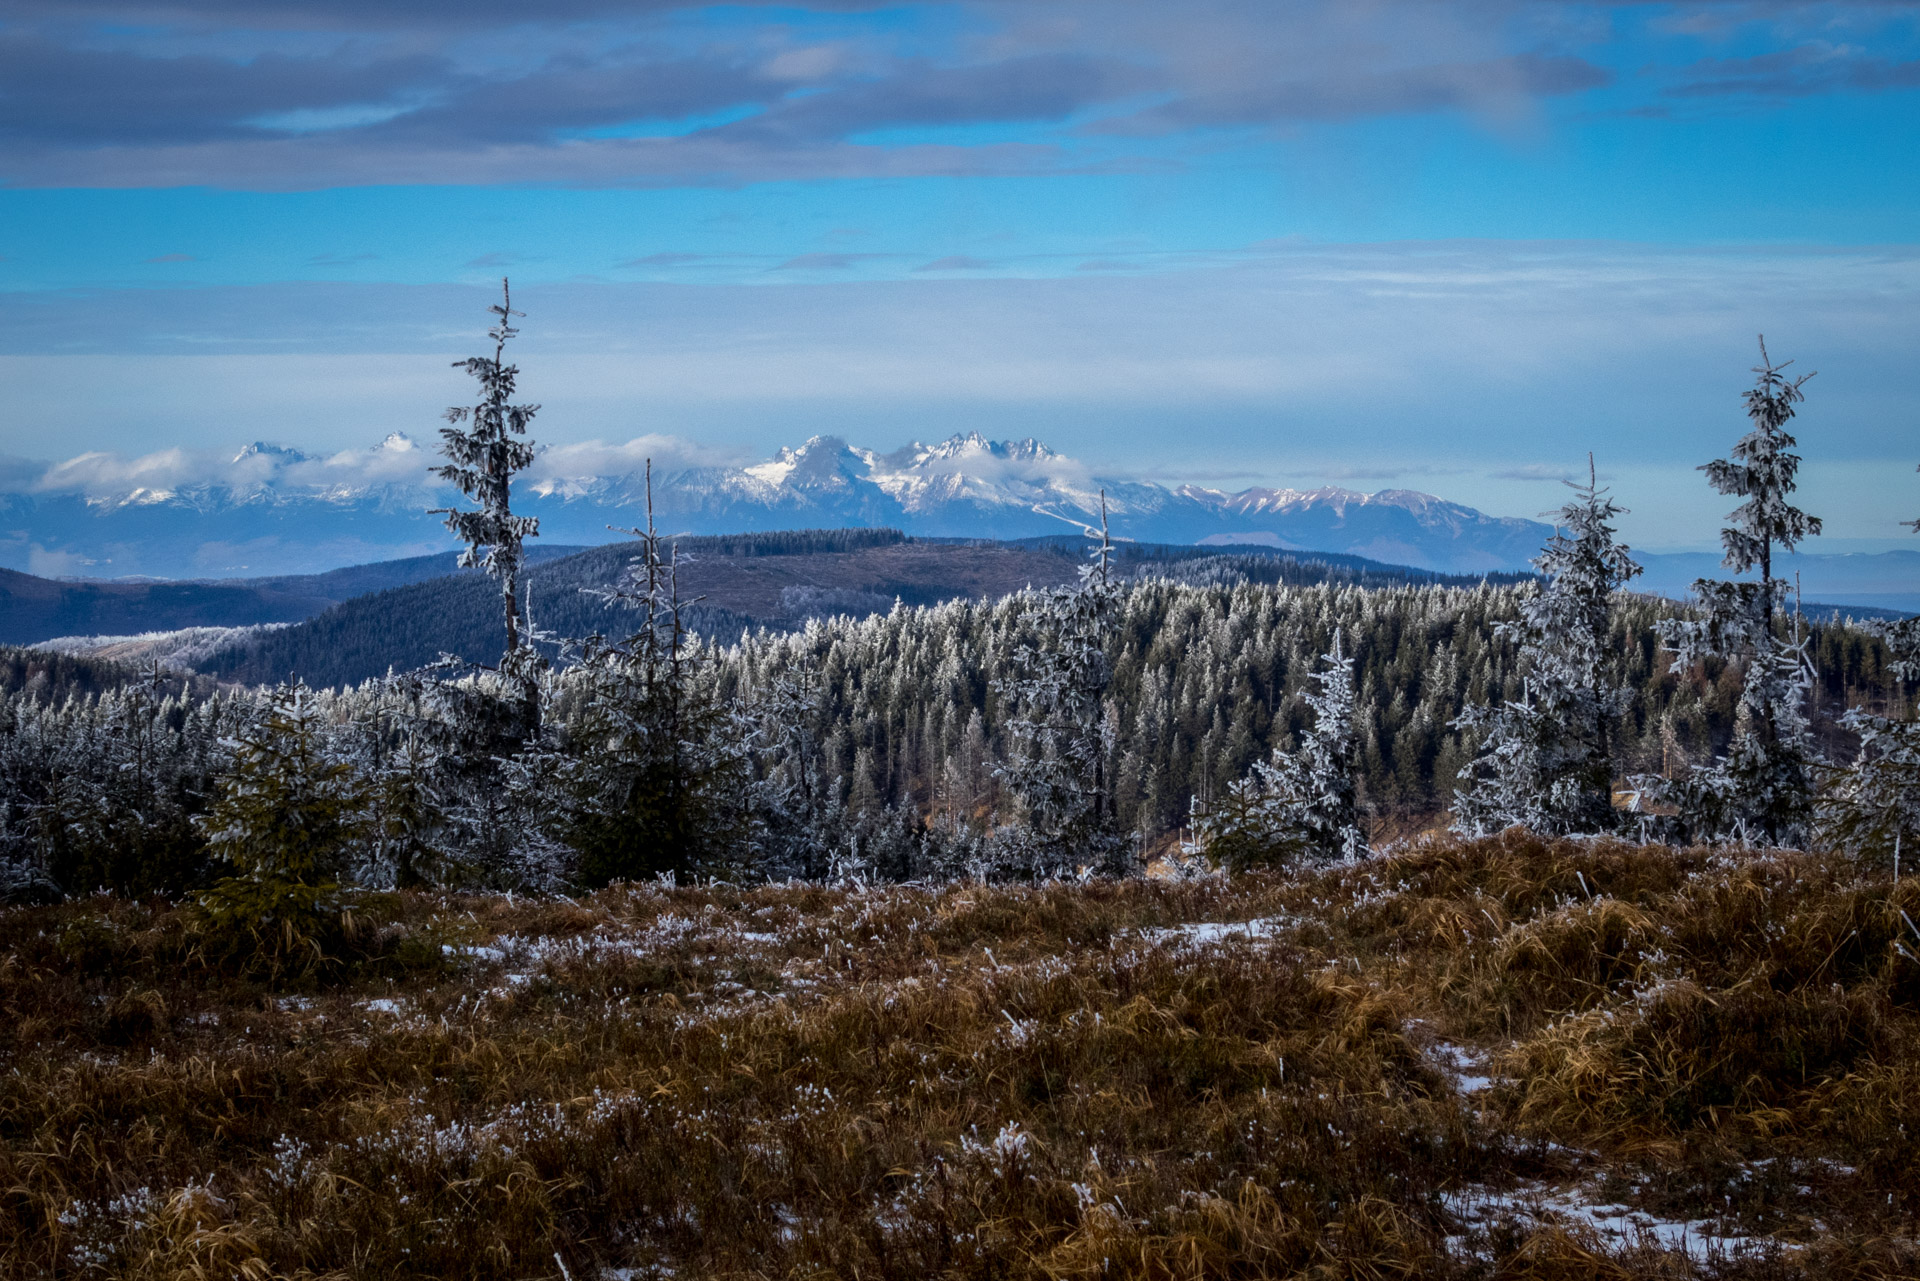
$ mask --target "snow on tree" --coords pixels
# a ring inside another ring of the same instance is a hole
[[[804,660],[770,676],[751,700],[755,729],[751,742],[758,777],[753,792],[763,870],[769,875],[822,879],[829,874],[831,858],[843,842],[847,821],[844,781],[827,778],[819,728],[825,719],[822,684],[816,665]],[[818,622],[809,624],[809,632],[818,632]]]
[[[1791,362],[1773,364],[1762,341],[1756,384],[1744,397],[1751,430],[1736,444],[1731,457],[1702,465],[1710,484],[1721,493],[1745,498],[1722,531],[1725,565],[1739,574],[1759,569],[1758,581],[1698,580],[1693,586],[1700,608],[1698,618],[1662,620],[1656,630],[1675,654],[1673,670],[1680,671],[1708,655],[1744,663],[1744,676],[1729,753],[1673,782],[1648,781],[1653,794],[1678,808],[1677,835],[1690,840],[1738,840],[1773,845],[1801,843],[1806,838],[1816,760],[1805,709],[1812,676],[1802,636],[1780,636],[1775,614],[1787,585],[1772,574],[1774,545],[1787,552],[1821,531],[1821,520],[1790,504],[1800,463],[1795,438],[1786,431],[1810,374],[1789,380],[1784,371]]]
[[[1269,760],[1256,761],[1248,775],[1230,784],[1224,797],[1205,813],[1196,813],[1194,848],[1218,865],[1236,868],[1307,861],[1356,860],[1368,851],[1359,823],[1356,794],[1354,661],[1343,652],[1343,638],[1336,628],[1332,649],[1321,657],[1328,667],[1312,676],[1317,688],[1302,695],[1313,718],[1297,753],[1289,754],[1277,747]]]
[[[1615,536],[1614,520],[1625,512],[1598,486],[1591,455],[1588,484],[1568,483],[1576,495],[1556,513],[1556,529],[1534,564],[1548,580],[1543,590],[1521,604],[1519,621],[1497,625],[1496,636],[1516,640],[1526,680],[1521,699],[1468,707],[1453,725],[1481,733],[1481,749],[1461,772],[1455,803],[1454,829],[1482,835],[1517,824],[1544,834],[1605,832],[1618,824],[1612,804],[1614,728],[1630,702],[1632,691],[1611,686],[1606,672],[1615,594],[1641,570]]]
[[[1095,543],[1075,585],[1025,593],[1020,599],[1023,633],[1007,655],[994,687],[1004,706],[1009,758],[998,773],[1024,812],[1025,824],[1011,853],[1015,872],[1041,878],[1074,874],[1085,868],[1117,876],[1135,871],[1132,844],[1117,822],[1108,777],[1114,730],[1105,697],[1112,677],[1106,648],[1118,616],[1118,591],[1112,571],[1113,551],[1103,490],[1100,528],[1086,531]]]
[[[512,477],[530,465],[536,454],[531,442],[522,438],[540,406],[513,403],[519,370],[504,361],[504,345],[520,332],[511,325],[512,318],[524,315],[511,308],[508,282],[504,277],[502,302],[489,308],[498,321],[487,333],[496,342],[494,355],[472,357],[454,363],[478,381],[481,399],[472,406],[453,406],[444,412],[449,425],[441,429],[442,451],[449,461],[436,472],[478,505],[476,510],[433,509],[444,516],[446,527],[467,544],[458,564],[483,569],[500,585],[506,630],[506,655],[516,660],[527,642],[518,584],[524,561],[523,540],[538,535],[538,518],[514,515],[510,506]]]
[[[362,772],[367,781],[367,837],[362,865],[355,870],[355,880],[362,884],[410,888],[445,883],[451,868],[446,846],[449,822],[444,806],[441,758],[416,728],[372,729],[371,752]]]
[[[336,748],[313,691],[298,682],[278,687],[268,695],[254,724],[226,744],[234,755],[210,811],[199,819],[211,854],[231,871],[199,896],[199,909],[216,937],[273,965],[308,966],[322,958],[322,940],[346,924],[344,882],[358,846],[365,836],[366,783]]]
[[[619,585],[600,593],[607,602],[639,612],[638,629],[620,641],[593,635],[579,643],[578,662],[556,681],[556,700],[566,711],[558,745],[529,756],[523,778],[542,787],[553,800],[553,829],[577,856],[578,877],[590,884],[670,873],[723,870],[743,857],[750,834],[750,726],[721,691],[714,653],[689,632],[678,584],[679,551],[657,533],[653,519],[649,462],[647,470],[647,527],[634,531],[642,553],[629,564]]]
[[[1816,807],[1816,829],[1822,840],[1876,862],[1889,862],[1898,877],[1903,849],[1910,863],[1920,855],[1920,711],[1912,691],[1906,691],[1906,717],[1874,713],[1860,707],[1849,710],[1840,720],[1861,739],[1854,759],[1845,766],[1829,766],[1821,771],[1821,791]],[[1889,651],[1889,671],[1896,681],[1910,686],[1920,682],[1920,618],[1912,617],[1868,625]],[[1909,523],[1920,533],[1920,522]]]
[[[1891,864],[1897,872],[1903,847],[1910,863],[1920,852],[1920,720],[1896,718],[1853,709],[1841,721],[1861,738],[1855,759],[1845,767],[1823,771],[1823,786],[1816,809],[1817,832],[1823,841],[1880,864]]]

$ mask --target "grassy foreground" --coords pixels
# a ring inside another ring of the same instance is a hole
[[[1866,876],[1829,857],[1536,841],[1517,832],[1486,841],[1434,840],[1321,876],[1011,888],[624,887],[574,903],[404,894],[368,905],[357,955],[297,984],[245,979],[201,963],[184,912],[104,898],[0,914],[0,1263],[4,1277],[1257,1277],[1916,1277],[1920,1267],[1920,885]]]

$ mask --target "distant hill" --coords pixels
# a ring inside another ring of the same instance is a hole
[[[821,615],[880,613],[899,602],[923,606],[957,598],[993,598],[1027,587],[1073,582],[1086,559],[1085,539],[1051,537],[1015,542],[908,539],[895,530],[841,530],[675,539],[681,561],[681,587],[693,626],[705,635],[729,638],[751,627],[792,628]],[[260,683],[298,675],[314,685],[335,685],[426,665],[446,652],[474,662],[496,659],[503,641],[498,592],[483,575],[470,571],[369,594],[341,603],[302,623],[268,632],[204,661],[199,670],[226,679]],[[1342,556],[1315,557],[1263,550],[1123,543],[1118,550],[1121,573],[1164,572],[1213,578],[1311,583],[1333,580],[1372,587],[1411,582],[1477,583],[1480,577],[1453,577]],[[528,574],[535,625],[558,635],[623,634],[633,621],[586,590],[611,586],[637,552],[632,542],[595,548],[542,564]]]
[[[1802,545],[1809,550],[1775,556],[1774,575],[1791,583],[1798,579],[1806,600],[1826,602],[1858,617],[1872,616],[1873,610],[1902,614],[1920,612],[1920,550],[1899,550],[1874,553],[1824,554],[1817,552],[1818,539]],[[1646,571],[1634,588],[1679,598],[1687,597],[1694,579],[1726,577],[1720,553],[1634,553]]]
[[[239,627],[305,620],[344,600],[370,592],[446,576],[456,570],[457,553],[447,552],[312,574],[225,580],[196,580],[172,582],[50,579],[0,568],[0,644],[31,644],[59,637],[129,636],[204,627]],[[529,559],[536,563],[580,552],[577,545],[529,546]]]
[[[268,622],[298,621],[324,609],[331,601],[237,584],[74,582],[47,579],[0,569],[0,643],[27,644],[64,635],[124,634],[196,626],[226,627]]]

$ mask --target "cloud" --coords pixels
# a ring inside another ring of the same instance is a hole
[[[440,484],[429,472],[442,461],[438,454],[397,433],[380,444],[316,457],[288,447],[257,444],[236,452],[172,449],[136,456],[93,450],[58,462],[37,464],[14,459],[0,474],[0,491],[48,495],[75,495],[96,503],[137,506],[204,489],[320,495],[353,493],[370,487],[388,487],[423,495]],[[525,475],[527,484],[542,494],[599,479],[640,474],[650,459],[657,470],[733,465],[743,460],[739,450],[704,445],[668,434],[646,434],[619,443],[594,440],[543,446]]]
[[[850,269],[862,261],[871,259],[882,255],[851,253],[810,253],[797,256],[781,263],[770,269],[777,271],[838,271]]]
[[[806,31],[807,21],[719,22],[698,5],[644,0],[560,0],[532,11],[497,0],[415,3],[205,0],[156,6],[104,0],[22,0],[18,22],[0,40],[0,166],[14,185],[222,185],[274,190],[385,183],[727,184],[798,179],[1098,171],[1177,162],[1142,140],[1190,131],[1452,110],[1509,115],[1539,98],[1584,92],[1607,83],[1609,73],[1570,47],[1501,48],[1512,41],[1465,0],[1390,0],[1362,7],[1306,0],[1277,15],[1270,6],[1206,0],[1182,8],[1075,0],[961,0],[961,24],[950,28],[911,7],[883,20],[880,2],[819,0],[805,7],[838,14],[825,41]]]
[[[615,265],[622,268],[647,268],[681,266],[710,260],[708,255],[679,252],[662,252],[621,262]]]
[[[952,255],[933,260],[915,268],[914,272],[923,273],[985,270],[993,267],[991,263],[974,257],[963,255]]]
[[[1439,476],[1458,475],[1466,469],[1457,466],[1408,462],[1410,463],[1322,466],[1311,469],[1311,474],[1318,479],[1337,481],[1388,480],[1416,476]]]
[[[1122,63],[1063,53],[1012,58],[994,62],[942,67],[918,59],[893,64],[884,77],[846,84],[829,91],[784,99],[756,116],[714,129],[717,135],[756,139],[829,140],[876,130],[1005,122],[1063,120],[1086,106],[1133,92],[1150,85],[1143,71]]]
[[[0,143],[65,147],[168,145],[262,136],[269,131],[249,122],[278,113],[379,103],[447,76],[451,66],[442,58],[424,55],[363,59],[341,52],[302,57],[267,51],[244,60],[203,55],[147,56],[123,50],[69,47],[28,34],[0,34]]]
[[[734,466],[745,460],[740,450],[705,445],[669,434],[647,434],[620,443],[595,440],[556,445],[542,450],[526,473],[530,484],[539,493],[564,492],[568,487],[607,477],[627,477],[641,475],[650,461],[658,473],[694,468]]]
[[[1612,72],[1578,57],[1525,54],[1497,59],[1373,70],[1332,67],[1321,72],[1263,83],[1200,88],[1140,112],[1094,125],[1097,131],[1115,133],[1164,133],[1196,127],[1267,126],[1281,123],[1460,110],[1500,110],[1541,97],[1562,96],[1604,87],[1612,82]]]
[[[174,448],[133,457],[110,451],[91,451],[37,468],[37,475],[18,477],[21,491],[39,494],[73,494],[95,501],[134,505],[165,500],[182,492],[207,487],[247,490],[268,486],[319,493],[377,485],[427,486],[429,466],[436,460],[407,437],[396,433],[372,448],[344,450],[319,458],[288,447],[254,444],[236,453]]]
[[[469,28],[476,26],[512,27],[542,23],[558,24],[631,17],[688,9],[690,0],[544,0],[534,12],[521,0],[410,0],[400,5],[388,0],[159,0],[11,0],[9,11],[21,18],[34,16],[66,21],[221,23],[245,24],[258,27],[330,30],[344,28],[402,29]],[[760,4],[796,9],[851,12],[888,7],[895,0],[736,0],[743,5]]]
[[[77,552],[62,550],[49,550],[34,542],[28,549],[27,572],[39,577],[48,578],[83,577],[92,572],[97,574],[103,565],[109,563],[87,557]]]
[[[1496,479],[1523,481],[1570,481],[1575,479],[1575,473],[1565,467],[1549,464],[1527,464],[1519,466],[1491,472],[1490,476]]]
[[[178,447],[133,458],[103,451],[90,451],[50,465],[30,486],[33,492],[52,493],[69,492],[92,496],[118,495],[133,491],[172,491],[212,464],[211,459],[199,458]]]
[[[1869,55],[1858,47],[1811,43],[1750,57],[1700,60],[1681,70],[1679,82],[1667,86],[1664,93],[1677,98],[1707,98],[1739,95],[1773,99],[1792,98],[1846,91],[1879,92],[1920,88],[1920,61],[1897,61]]]

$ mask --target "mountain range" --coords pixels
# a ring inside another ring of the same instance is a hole
[[[1096,475],[1037,441],[990,441],[976,433],[881,454],[825,435],[743,468],[689,458],[655,457],[655,517],[665,531],[696,534],[803,528],[892,527],[913,535],[1010,539],[1068,532],[1099,523],[1103,488],[1112,529],[1123,538],[1167,543],[1250,542],[1286,549],[1332,552],[1452,573],[1523,569],[1549,530],[1538,522],[1495,517],[1415,491],[1249,489],[1237,492]],[[321,458],[262,441],[225,460],[198,459],[177,449],[134,461],[93,453],[53,465],[12,463],[0,475],[0,566],[58,577],[225,578],[320,572],[344,565],[431,554],[453,544],[430,509],[458,497],[428,474],[438,457],[400,434],[372,448]],[[597,543],[644,519],[644,441],[628,446],[556,446],[543,450],[518,487],[515,508],[540,517],[542,536],[560,543]]]
[[[823,435],[744,467],[714,461],[679,439],[546,446],[515,486],[515,509],[540,518],[539,546],[604,544],[645,519],[645,464],[652,459],[655,518],[662,531],[695,535],[816,528],[893,528],[914,537],[1016,539],[1070,533],[1099,524],[1103,494],[1111,528],[1119,538],[1164,544],[1260,545],[1273,549],[1340,554],[1449,574],[1524,571],[1552,530],[1538,521],[1497,517],[1417,491],[1249,488],[1235,492],[1100,474],[1035,440],[995,441],[972,433],[883,453]],[[318,456],[261,441],[225,458],[168,450],[137,459],[94,453],[52,464],[0,460],[0,566],[66,580],[237,580],[272,595],[284,590],[271,577],[325,573],[341,567],[445,555],[453,540],[429,508],[457,503],[459,496],[431,475],[437,453],[398,433],[368,449]],[[1808,600],[1900,610],[1920,610],[1920,550],[1834,556],[1806,551],[1778,562],[1783,577],[1801,576]],[[1634,586],[1677,597],[1698,577],[1722,573],[1712,553],[1636,554],[1648,572]],[[302,617],[309,611],[283,601],[260,617]]]

